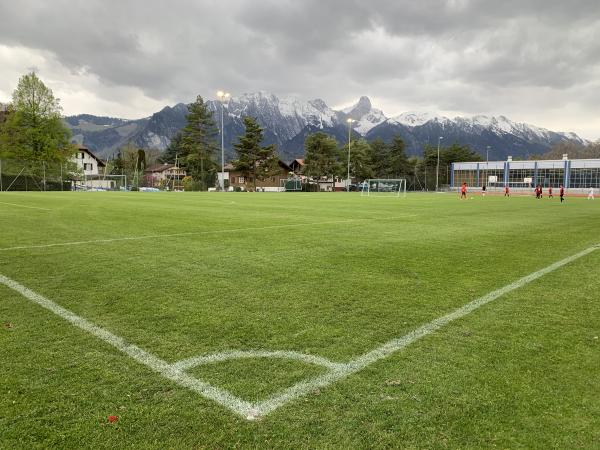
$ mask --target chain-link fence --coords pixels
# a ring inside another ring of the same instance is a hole
[[[72,181],[76,175],[73,173],[74,165],[69,163],[34,161],[29,161],[14,159],[0,159],[0,191],[58,191],[71,190],[72,186]]]

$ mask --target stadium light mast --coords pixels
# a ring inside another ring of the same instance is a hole
[[[488,179],[489,159],[489,153],[491,146],[487,145],[489,146],[486,146],[486,166],[485,177],[485,181],[484,185],[488,186],[487,185]]]
[[[224,183],[224,177],[225,173],[224,168],[224,107],[230,96],[230,94],[223,91],[218,91],[217,96],[221,104],[221,154],[222,165],[221,178],[221,189],[224,193],[225,190]]]
[[[351,118],[347,118],[348,128],[348,150],[347,171],[347,192],[349,192],[350,188],[350,162],[351,140],[351,133],[352,123],[356,121],[355,120]]]
[[[439,179],[439,169],[440,149],[440,145],[441,141],[443,138],[441,135],[439,138],[438,136],[437,156],[436,176],[436,185],[435,189],[437,193],[438,189],[439,183],[438,185]]]

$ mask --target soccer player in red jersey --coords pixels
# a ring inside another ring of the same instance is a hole
[[[510,193],[509,186],[507,185],[505,185],[504,190],[504,196],[506,197],[510,197]]]
[[[564,195],[565,191],[563,186],[561,184],[559,190],[560,200],[561,204],[564,200]]]
[[[553,198],[553,189],[551,185],[548,189],[548,198]]]
[[[464,181],[461,187],[461,194],[460,199],[466,199],[467,197],[467,185]]]

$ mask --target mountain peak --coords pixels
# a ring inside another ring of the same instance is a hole
[[[353,119],[357,120],[366,115],[371,111],[372,105],[370,99],[366,96],[361,96],[356,104],[350,107],[343,110],[343,112],[349,115]]]

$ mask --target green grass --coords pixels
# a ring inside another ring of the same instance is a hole
[[[562,206],[558,200],[491,197],[460,201],[454,195],[414,194],[405,198],[364,198],[353,193],[318,194],[50,193],[0,193],[0,248],[29,247],[0,251],[0,273],[169,362],[229,350],[288,350],[345,362],[521,277],[600,242],[600,203],[570,197]],[[229,448],[234,447],[345,448],[600,448],[600,251],[596,251],[499,299],[356,374],[289,403],[257,422],[248,422],[227,409],[165,379],[101,341],[0,285],[0,448]],[[304,362],[264,358],[234,360],[199,366],[187,372],[249,400],[261,400],[324,369]],[[152,235],[149,239],[94,242],[98,240]],[[34,248],[41,244],[87,242],[75,245]],[[107,424],[107,415],[119,415],[119,422]]]

